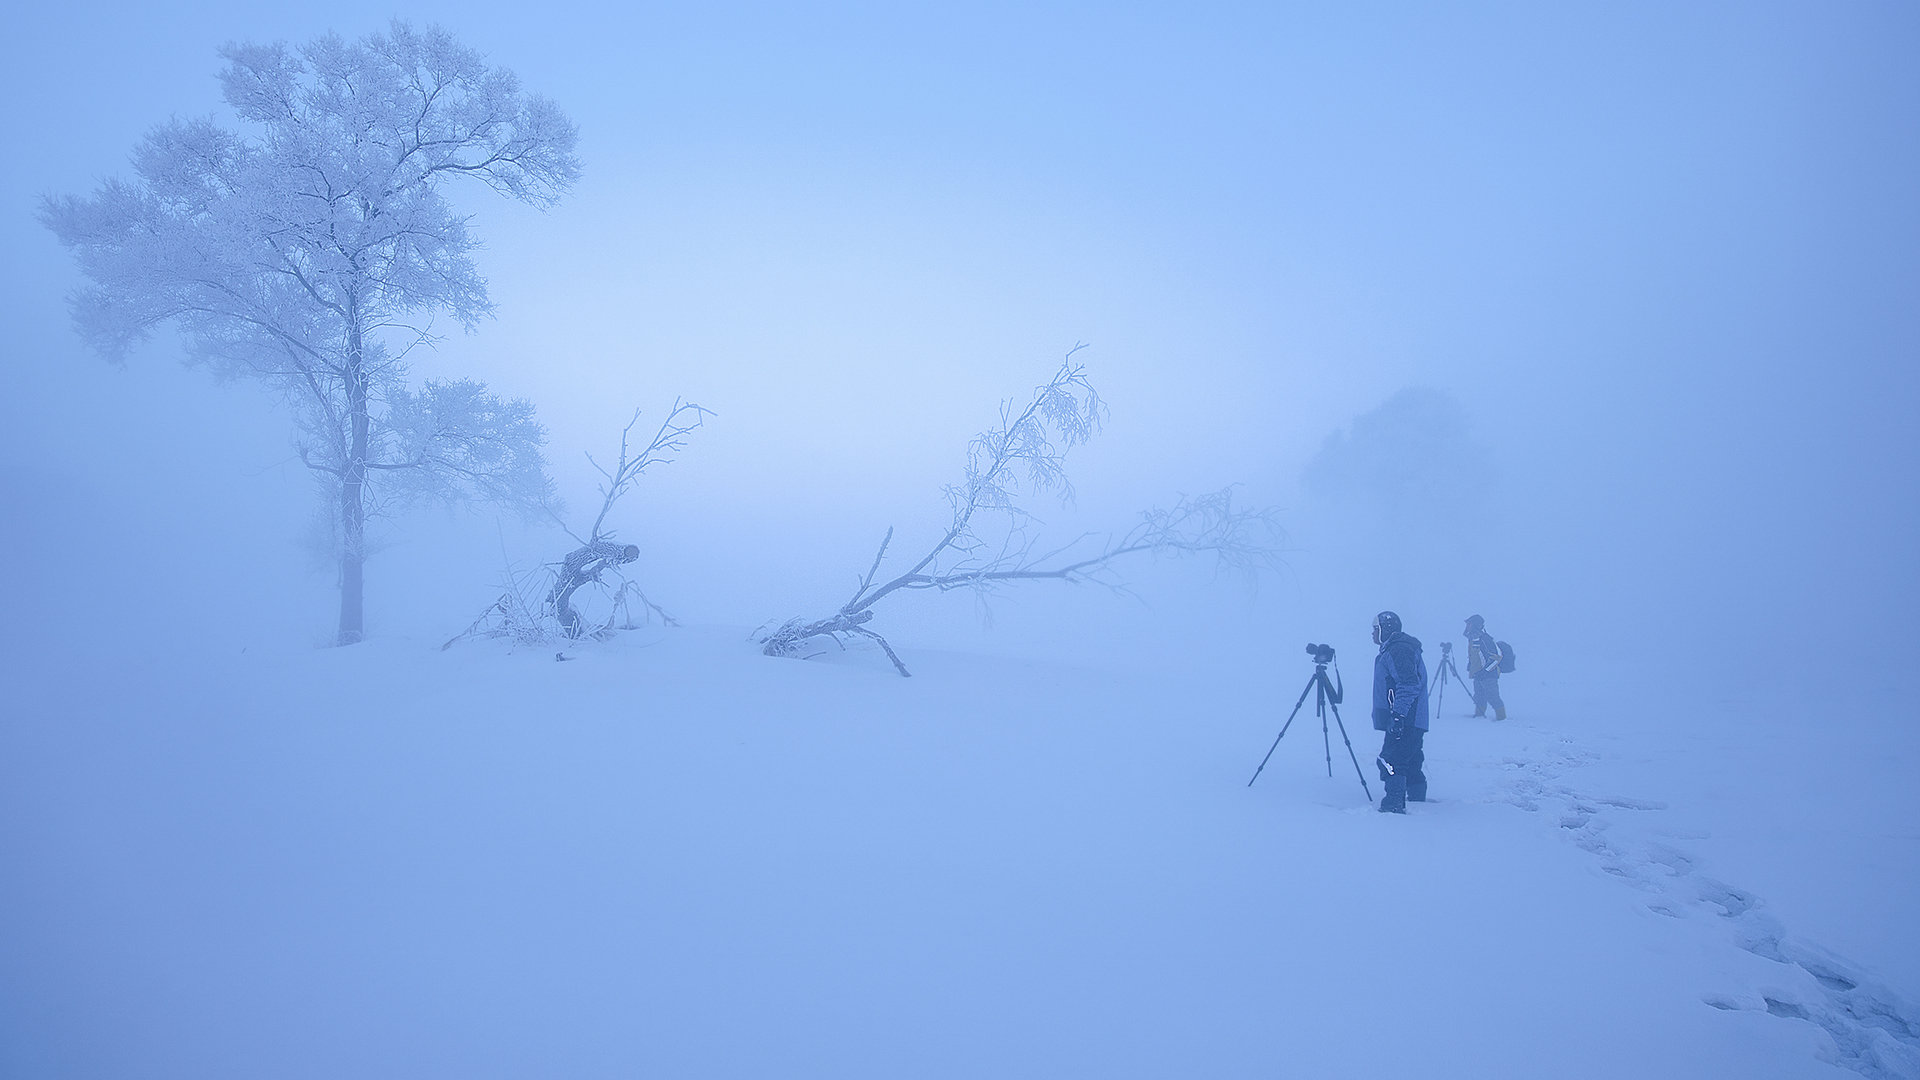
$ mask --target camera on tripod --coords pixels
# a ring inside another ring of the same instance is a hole
[[[1334,661],[1335,649],[1331,644],[1310,643],[1304,647],[1316,666],[1292,711],[1248,783],[1249,788],[1258,778],[1301,710],[1309,694],[1316,697],[1315,715],[1320,719],[1328,777],[1332,776],[1331,745],[1327,722],[1329,711],[1337,725],[1364,793],[1371,803],[1371,794],[1337,708],[1344,698],[1344,685],[1337,681],[1339,677],[1337,666],[1331,680],[1326,669]]]

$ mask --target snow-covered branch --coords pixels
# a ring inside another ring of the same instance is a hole
[[[585,536],[570,528],[556,500],[547,498],[540,508],[579,545],[555,563],[547,564],[544,591],[533,599],[524,588],[510,589],[447,646],[471,636],[509,636],[525,641],[606,636],[619,626],[629,628],[656,613],[667,626],[678,624],[620,570],[640,559],[639,546],[613,542],[614,531],[604,526],[612,509],[629,492],[649,467],[672,462],[687,446],[688,438],[713,412],[699,405],[677,398],[648,444],[637,448],[632,434],[642,415],[638,409],[622,430],[617,458],[609,469],[587,454],[588,461],[603,478],[599,490],[604,501]],[[596,627],[572,604],[576,595],[591,585],[590,595],[600,595],[610,614]]]
[[[604,479],[598,489],[603,497],[603,503],[583,544],[604,539],[603,527],[608,514],[621,496],[625,494],[649,467],[669,463],[686,447],[688,436],[704,424],[705,418],[714,414],[701,406],[677,398],[648,445],[636,451],[630,449],[631,435],[642,414],[638,408],[622,431],[618,457],[612,469],[604,468],[588,454],[588,461]]]
[[[1253,572],[1272,563],[1279,534],[1272,510],[1235,510],[1230,488],[1180,500],[1171,508],[1147,510],[1134,528],[1089,551],[1085,539],[1036,554],[1031,519],[1018,502],[1020,495],[1055,491],[1065,501],[1073,492],[1064,468],[1067,454],[1098,431],[1107,411],[1075,357],[1084,346],[1074,347],[1049,383],[1037,388],[1023,406],[1003,402],[999,423],[970,441],[965,482],[943,489],[952,513],[948,530],[905,572],[875,584],[895,533],[890,527],[870,567],[847,602],[825,618],[787,620],[759,637],[765,655],[806,656],[821,637],[843,645],[843,636],[874,640],[903,677],[911,674],[888,642],[870,627],[876,603],[899,590],[990,590],[1013,582],[1039,580],[1096,583],[1124,589],[1113,568],[1116,563],[1134,555],[1165,557],[1209,555],[1224,569]],[[984,538],[978,528],[983,513],[999,522],[995,543]]]

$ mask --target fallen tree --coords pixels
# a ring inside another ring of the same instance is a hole
[[[1064,469],[1067,454],[1098,432],[1107,410],[1075,358],[1084,346],[1075,346],[1048,383],[1036,389],[1023,408],[1004,401],[999,423],[970,441],[965,482],[944,488],[952,517],[947,532],[902,574],[881,581],[878,575],[895,535],[891,527],[850,599],[824,618],[791,618],[757,638],[766,656],[803,657],[813,655],[820,638],[842,646],[850,636],[873,641],[903,677],[911,674],[887,640],[869,626],[877,603],[900,591],[970,589],[985,592],[1020,581],[1051,580],[1125,587],[1113,565],[1135,555],[1173,556],[1210,554],[1225,568],[1252,571],[1273,562],[1278,531],[1271,510],[1239,511],[1232,507],[1231,487],[1199,497],[1183,497],[1171,508],[1147,510],[1130,530],[1090,550],[1085,536],[1062,547],[1036,553],[1035,520],[1018,504],[1019,497],[1051,492],[1070,502],[1073,491]]]
[[[656,614],[668,627],[679,624],[654,602],[620,568],[639,561],[639,546],[617,543],[605,522],[616,503],[631,490],[648,467],[673,462],[693,430],[701,427],[711,410],[677,399],[651,440],[643,449],[634,450],[631,435],[642,414],[638,409],[622,431],[618,456],[611,468],[604,467],[589,454],[588,461],[603,478],[598,490],[603,501],[592,525],[584,536],[568,527],[557,505],[549,504],[548,514],[578,545],[575,549],[533,574],[517,574],[510,568],[503,594],[464,630],[443,644],[443,650],[470,637],[510,637],[522,643],[546,643],[557,639],[604,638],[617,629],[634,629]],[[599,593],[609,612],[596,626],[572,605],[575,595],[588,588]]]

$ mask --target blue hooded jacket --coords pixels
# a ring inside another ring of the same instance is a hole
[[[1383,643],[1375,659],[1373,725],[1379,731],[1391,730],[1396,720],[1402,723],[1410,721],[1416,729],[1428,730],[1428,678],[1420,641],[1403,632],[1395,632]]]

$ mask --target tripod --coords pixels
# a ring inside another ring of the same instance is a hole
[[[1452,658],[1452,643],[1443,641],[1441,645],[1442,657],[1434,673],[1433,683],[1435,688],[1433,698],[1433,714],[1439,717],[1446,685],[1446,676],[1450,673],[1471,699],[1472,691],[1460,674]]]
[[[1297,716],[1309,692],[1316,692],[1316,714],[1320,719],[1323,732],[1323,748],[1326,754],[1328,777],[1332,776],[1329,732],[1325,721],[1330,708],[1367,798],[1371,804],[1371,794],[1336,707],[1343,699],[1343,682],[1338,688],[1330,683],[1326,675],[1327,661],[1316,661],[1314,672],[1291,713],[1248,784],[1250,788]]]

